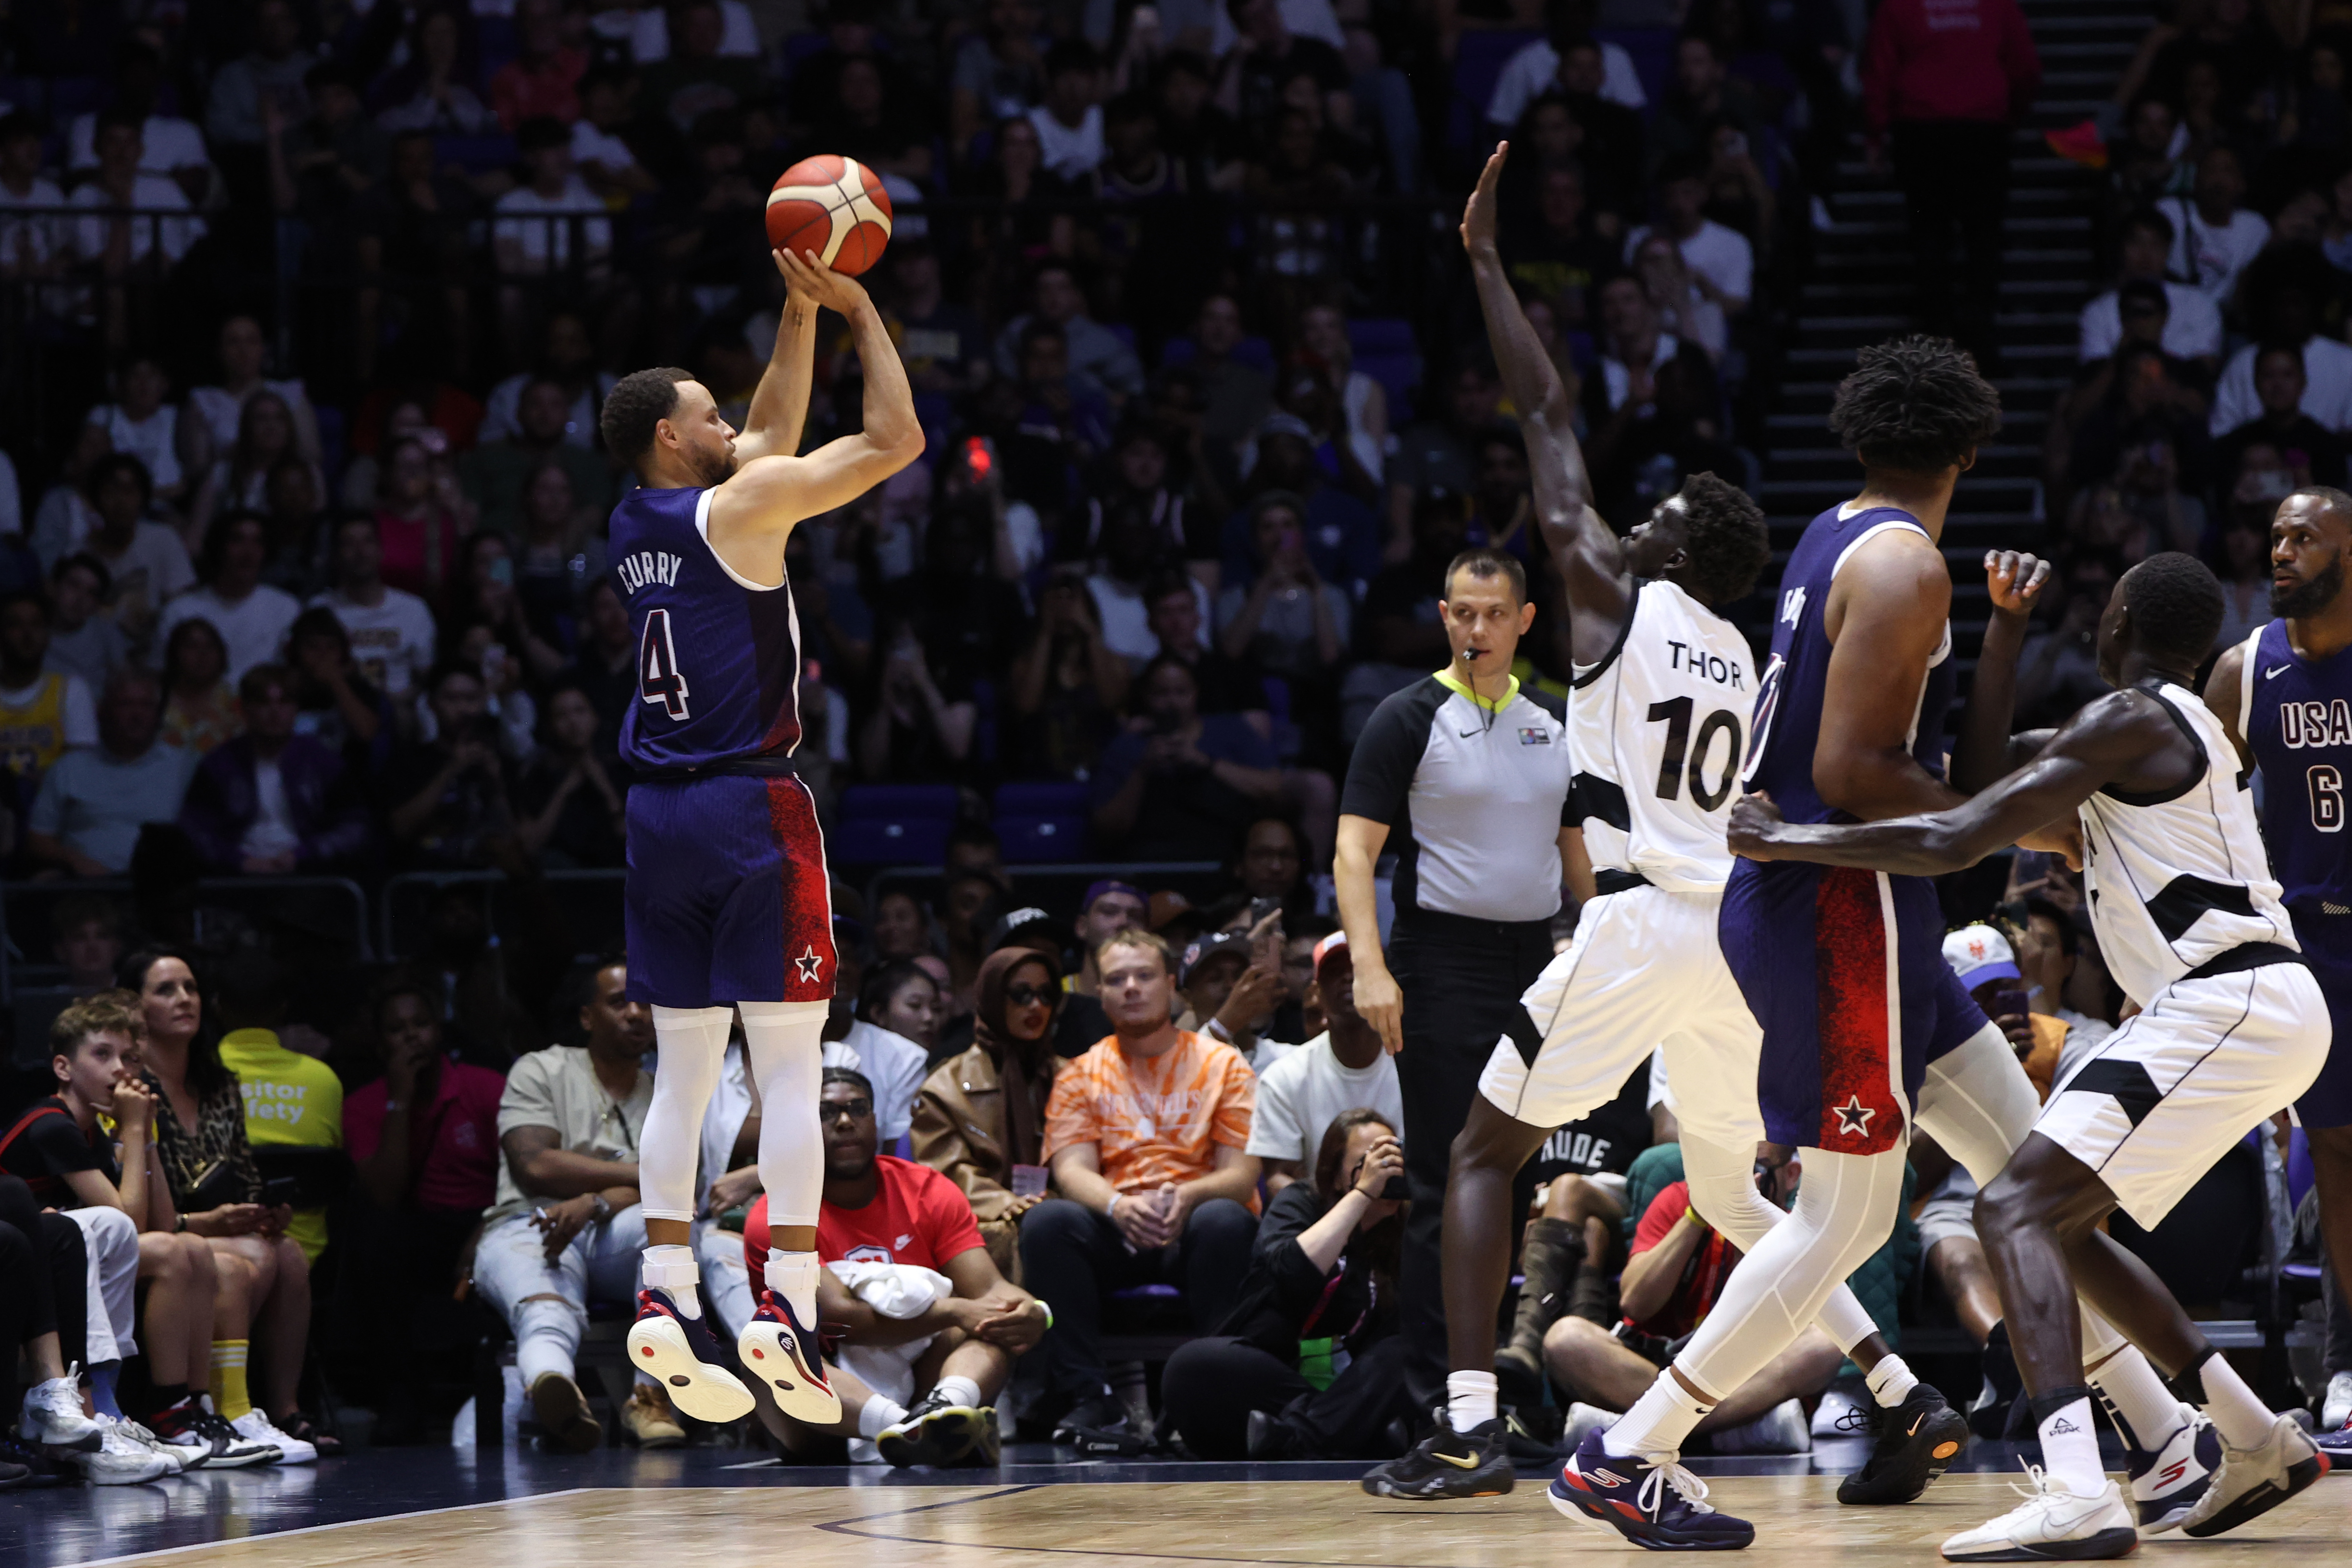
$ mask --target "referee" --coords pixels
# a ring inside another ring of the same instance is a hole
[[[1425,1409],[1443,1396],[1446,1363],[1439,1239],[1451,1143],[1463,1127],[1483,1068],[1553,952],[1550,930],[1575,829],[1567,825],[1571,767],[1563,719],[1524,695],[1510,671],[1518,643],[1535,619],[1521,563],[1506,552],[1476,548],[1453,559],[1439,610],[1453,656],[1448,667],[1388,696],[1375,711],[1354,748],[1340,804],[1334,871],[1339,913],[1355,961],[1354,1003],[1398,1059],[1406,1172],[1411,1198],[1399,1274],[1411,1395]],[[1386,846],[1395,848],[1393,937],[1384,956],[1379,938],[1372,869]]]

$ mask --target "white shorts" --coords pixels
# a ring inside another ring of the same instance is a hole
[[[1614,1098],[1653,1050],[1663,1051],[1669,1069],[1669,1103],[1685,1134],[1734,1150],[1747,1150],[1764,1136],[1755,1092],[1762,1035],[1717,946],[1720,893],[1676,893],[1650,885],[1597,896],[1583,907],[1571,946],[1554,957],[1521,999],[1539,1045],[1527,1055],[1510,1035],[1500,1039],[1479,1081],[1480,1092],[1506,1113],[1532,1126],[1555,1127],[1580,1119]]]
[[[2278,963],[2234,973],[2174,982],[2092,1051],[2053,1091],[2033,1128],[2094,1169],[2132,1220],[2151,1229],[2215,1163],[2251,1129],[2294,1101],[2313,1083],[2327,1058],[2333,1028],[2324,997],[2309,968],[2299,963]]]

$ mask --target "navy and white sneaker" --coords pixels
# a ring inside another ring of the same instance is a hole
[[[1603,1525],[1645,1549],[1660,1551],[1739,1550],[1751,1544],[1755,1533],[1753,1524],[1720,1512],[1706,1502],[1708,1488],[1670,1454],[1648,1458],[1613,1456],[1606,1451],[1601,1430],[1589,1431],[1547,1490],[1553,1507],[1565,1516]]]
[[[2146,1536],[2176,1529],[2210,1488],[2222,1460],[2221,1438],[2209,1419],[2192,1406],[2181,1405],[2182,1423],[2151,1452],[2127,1440],[2126,1456],[2129,1492],[2137,1511],[2139,1531]]]
[[[751,1414],[755,1402],[749,1389],[724,1363],[719,1348],[701,1319],[679,1312],[667,1289],[651,1288],[639,1291],[637,1314],[626,1339],[631,1364],[656,1378],[676,1407],[691,1417],[712,1424],[724,1424]]]
[[[813,1327],[801,1325],[788,1302],[772,1291],[761,1290],[757,1311],[739,1336],[739,1359],[745,1369],[766,1383],[782,1414],[812,1425],[829,1425],[841,1420],[841,1405],[825,1375],[819,1339]]]
[[[2332,1465],[2352,1461],[2352,1421],[2343,1426],[2314,1434],[2314,1443],[2320,1452],[2330,1457]]]
[[[2281,1415],[2262,1443],[2245,1450],[2222,1443],[2222,1462],[2210,1487],[2180,1522],[2184,1534],[2199,1538],[2221,1534],[2272,1510],[2316,1482],[2330,1470],[2330,1459],[2291,1416]]]

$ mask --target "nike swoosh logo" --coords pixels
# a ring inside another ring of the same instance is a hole
[[[2284,673],[2292,666],[2278,666],[2265,671],[2263,677],[2266,681],[2272,679]]]
[[[1483,732],[1479,729],[1474,728],[1473,730],[1459,732],[1460,737],[1466,738],[1476,737]]]
[[[1480,1460],[1475,1457],[1459,1458],[1440,1452],[1433,1452],[1433,1457],[1444,1463],[1462,1470],[1471,1470],[1477,1468]]]
[[[1912,1426],[1906,1433],[1906,1437],[1916,1437],[1921,1426],[1924,1422],[1924,1411],[1920,1416],[1916,1416]]]

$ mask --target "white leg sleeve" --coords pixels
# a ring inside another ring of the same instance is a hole
[[[722,1070],[731,1012],[727,1008],[674,1009],[656,1005],[653,1009],[658,1052],[654,1092],[639,1143],[640,1189],[644,1218],[691,1222],[698,1207],[697,1179],[702,1122]]]
[[[828,1003],[744,1003],[740,1004],[752,1076],[759,1089],[761,1111],[759,1164],[772,1228],[815,1225],[819,1216],[824,1164],[816,1107],[822,1079],[822,1031],[829,1011]]]
[[[1731,1273],[1716,1305],[1675,1364],[1716,1402],[1738,1389],[1790,1345],[1851,1272],[1887,1240],[1899,1206],[1906,1160],[1901,1149],[1871,1155],[1846,1155],[1809,1148],[1802,1152],[1804,1170],[1795,1208],[1769,1231]]]
[[[1753,1156],[1684,1134],[1681,1140],[1685,1178],[1695,1205],[1703,1218],[1744,1254],[1751,1254],[1775,1226],[1788,1218],[1788,1214],[1764,1197],[1755,1184]],[[1843,1281],[1831,1293],[1820,1314],[1820,1324],[1832,1340],[1849,1354],[1877,1327]]]

